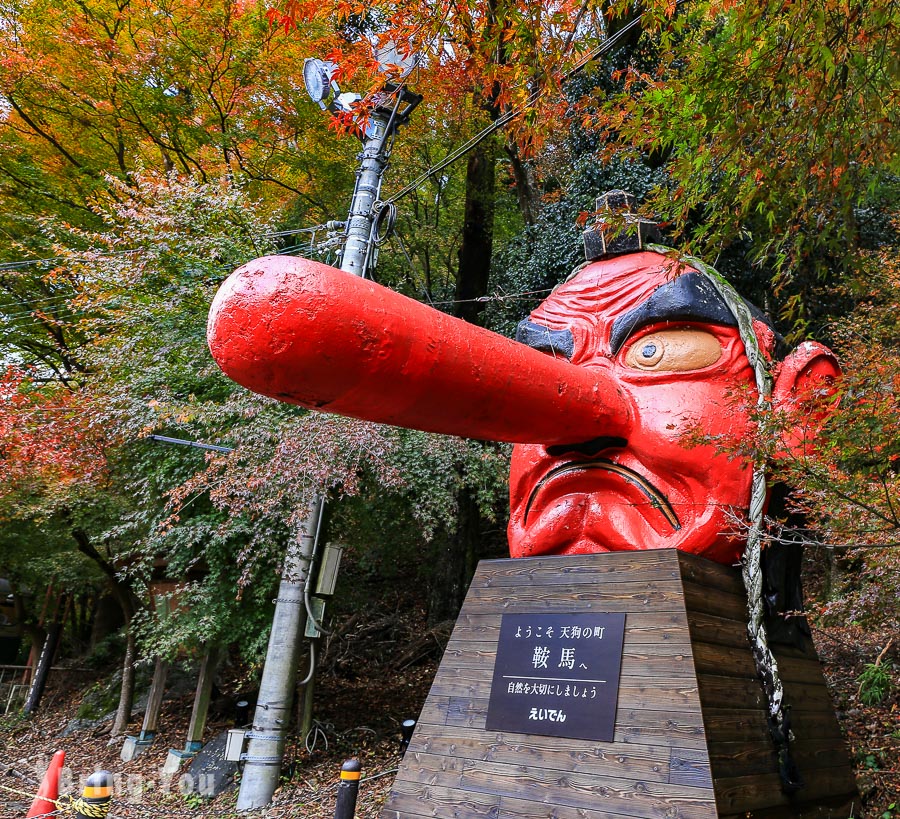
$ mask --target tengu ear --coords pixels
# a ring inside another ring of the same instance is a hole
[[[817,342],[803,342],[781,362],[776,372],[772,395],[773,406],[783,415],[785,423],[781,436],[780,457],[788,456],[801,457],[807,453],[809,447],[821,431],[823,425],[836,407],[837,382],[841,375],[841,370],[836,358],[830,350]]]

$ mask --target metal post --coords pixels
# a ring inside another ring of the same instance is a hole
[[[387,159],[384,148],[390,114],[383,109],[376,109],[370,117],[354,191],[349,212],[340,269],[358,276],[365,276],[369,266],[369,256],[372,251],[370,242],[373,218],[373,206],[378,201],[383,174],[387,165]]]
[[[334,819],[354,819],[360,779],[361,775],[361,763],[355,759],[349,759],[342,766],[335,810]]]
[[[268,804],[278,784],[284,749],[284,736],[289,720],[291,703],[296,677],[297,655],[305,621],[303,587],[313,556],[314,543],[324,503],[324,497],[315,497],[309,517],[305,520],[299,546],[292,546],[286,556],[252,730],[248,734],[249,742],[236,810],[250,810]],[[379,197],[382,178],[387,165],[386,142],[398,120],[387,109],[375,108],[370,117],[345,230],[345,242],[341,257],[340,270],[364,277],[372,265],[374,206]]]
[[[296,677],[298,653],[305,620],[303,589],[313,555],[314,544],[323,505],[321,498],[315,498],[298,540],[289,547],[285,557],[264,669],[247,750],[244,770],[236,807],[239,811],[250,810],[267,805],[278,785]]]
[[[400,752],[402,756],[406,751],[410,743],[417,721],[413,719],[406,719],[401,725],[401,731]]]

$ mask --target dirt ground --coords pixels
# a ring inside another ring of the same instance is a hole
[[[437,666],[437,651],[424,649],[401,670],[385,654],[388,640],[425,631],[417,622],[390,623],[387,616],[376,633],[361,634],[362,642],[355,645],[351,627],[332,647],[316,691],[317,730],[308,750],[292,739],[281,784],[270,807],[239,816],[332,819],[334,812],[339,770],[343,761],[354,756],[362,762],[363,774],[356,816],[362,819],[375,819],[388,794],[399,759],[399,723],[418,714]],[[0,717],[0,819],[24,816],[51,754],[57,750],[66,750],[67,766],[63,791],[75,792],[80,778],[101,767],[116,773],[116,792],[110,816],[116,819],[183,817],[226,819],[233,816],[237,791],[234,787],[212,801],[180,792],[178,777],[164,778],[159,773],[169,748],[182,748],[192,700],[190,691],[165,703],[160,731],[153,746],[131,763],[120,762],[121,741],[110,743],[108,722],[61,736],[84,698],[84,692],[103,672],[55,672],[38,715],[30,719]],[[862,705],[857,680],[866,662],[872,662],[894,635],[844,628],[813,628],[833,697],[836,713],[849,741],[863,803],[856,816],[866,819],[900,819],[900,691],[896,690],[878,706]],[[213,707],[206,734],[210,738],[233,725],[233,710]],[[894,645],[881,662],[898,662],[900,646]],[[141,716],[137,714],[129,732],[138,734]]]

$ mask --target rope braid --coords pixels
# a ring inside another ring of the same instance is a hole
[[[12,788],[0,783],[0,788],[6,791],[33,799],[39,798],[54,805],[55,809],[51,812],[40,814],[41,817],[50,817],[74,812],[77,817],[85,817],[89,819],[107,819],[111,806],[111,801],[108,797],[101,800],[87,801],[82,797],[75,798],[68,795],[61,796],[57,799],[52,799],[46,796],[40,796],[18,789]]]
[[[111,800],[107,798],[101,801],[88,801],[81,797],[72,800],[71,808],[75,813],[77,817],[85,817],[88,819],[106,819],[109,813],[111,805]]]
[[[777,662],[769,646],[767,629],[764,620],[762,550],[767,485],[764,453],[756,452],[754,456],[750,501],[748,510],[749,528],[746,547],[741,560],[743,582],[747,593],[748,617],[748,634],[756,668],[766,696],[770,734],[777,749],[783,790],[790,793],[804,786],[790,752],[789,743],[793,736],[790,729],[789,708],[784,702],[784,693]],[[695,257],[678,254],[677,259],[702,273],[714,287],[735,318],[748,361],[753,369],[757,393],[757,409],[761,418],[766,418],[771,407],[772,379],[753,324],[753,317],[747,304],[734,288],[717,270]],[[678,251],[661,245],[648,245],[648,249],[669,256]]]

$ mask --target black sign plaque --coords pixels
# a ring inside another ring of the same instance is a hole
[[[622,613],[589,613],[503,615],[485,729],[609,742],[613,739],[626,614]]]

